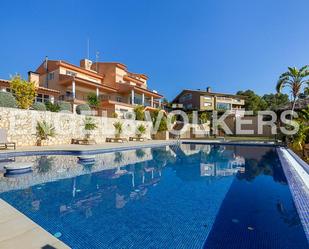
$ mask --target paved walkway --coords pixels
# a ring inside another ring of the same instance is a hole
[[[0,249],[15,249],[19,248],[36,249],[56,249],[66,249],[71,248],[49,233],[31,220],[7,203],[4,200],[0,199]]]

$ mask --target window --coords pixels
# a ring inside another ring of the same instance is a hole
[[[43,101],[45,102],[49,102],[50,98],[50,96],[48,95],[44,95],[44,97]]]
[[[192,109],[192,104],[187,104],[186,107],[186,109]]]
[[[217,109],[220,110],[231,110],[231,104],[227,103],[217,103]]]
[[[208,96],[204,96],[204,100],[209,101],[213,100],[212,99],[212,97]]]
[[[66,75],[72,76],[76,76],[78,74],[72,71],[66,70]]]
[[[122,102],[122,97],[117,96],[116,99],[117,102]]]
[[[206,102],[205,104],[204,102],[204,107],[211,107],[212,105],[212,103],[210,103]]]
[[[38,94],[36,98],[36,102],[43,102],[43,95],[42,94]]]
[[[53,80],[54,78],[54,72],[48,74],[48,78],[49,80]]]
[[[179,100],[181,101],[179,102],[184,102],[185,101],[193,99],[192,98],[192,94],[190,93],[186,93],[188,94],[183,94],[185,95],[181,96]]]

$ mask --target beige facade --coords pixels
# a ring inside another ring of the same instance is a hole
[[[48,88],[55,89],[60,92],[59,100],[68,101],[72,103],[74,108],[77,104],[87,103],[88,94],[92,93],[97,95],[101,102],[100,106],[98,109],[100,114],[107,113],[109,116],[115,113],[122,116],[127,112],[132,111],[135,105],[142,105],[149,108],[157,108],[161,106],[161,99],[163,96],[154,91],[149,90],[147,86],[147,76],[143,74],[138,74],[129,72],[126,66],[120,63],[99,62],[93,63],[87,59],[80,60],[80,66],[76,66],[60,60],[47,60],[42,63],[36,71],[39,76],[39,85]]]
[[[230,94],[214,93],[209,91],[191,90],[183,90],[173,101],[174,108],[181,108],[185,110],[211,111],[215,110],[219,111],[232,110],[242,110],[245,104],[245,100],[243,96],[232,95]]]

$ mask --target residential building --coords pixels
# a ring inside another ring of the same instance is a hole
[[[126,66],[120,63],[114,63],[100,62],[94,63],[87,59],[81,60],[79,66],[71,64],[62,60],[50,60],[46,59],[35,71],[30,73],[29,80],[34,81],[41,87],[49,89],[54,89],[60,92],[59,96],[59,100],[71,102],[74,110],[78,104],[82,104],[87,103],[87,98],[90,93],[96,94],[100,101],[99,113],[106,111],[107,115],[111,116],[114,112],[121,116],[125,113],[133,110],[135,105],[143,105],[149,109],[153,109],[161,106],[161,99],[163,96],[154,91],[149,90],[147,84],[148,77],[143,74],[138,74],[129,72]]]
[[[29,78],[33,79],[31,80],[35,82],[36,82],[37,91],[37,95],[35,101],[38,102],[44,102],[49,101],[53,103],[53,102],[59,98],[60,94],[61,93],[57,90],[49,88],[44,87],[39,85],[38,82],[38,75],[31,72],[29,72]],[[10,92],[10,81],[8,80],[0,79],[0,91],[6,92]]]
[[[215,110],[219,111],[234,110],[243,110],[245,103],[245,98],[242,96],[230,94],[218,93],[211,92],[211,89],[208,87],[206,91],[185,89],[179,94],[176,97],[173,101],[172,107],[175,109],[182,109],[188,111],[196,110],[199,111],[211,111]]]

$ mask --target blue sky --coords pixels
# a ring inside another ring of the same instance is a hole
[[[189,1],[177,0],[156,1],[143,0],[95,1],[91,0],[69,1],[60,0],[46,1],[11,1],[1,1],[0,32],[0,78],[6,79],[17,72],[25,76],[29,70],[35,70],[47,54],[50,59],[62,59],[77,65],[82,57],[86,57],[86,40],[90,37],[90,58],[95,60],[95,53],[98,49],[101,61],[118,61],[126,64],[130,71],[144,73],[150,76],[149,87],[162,93],[170,100],[183,88],[204,89],[210,85],[214,91],[232,93],[241,90],[251,89],[260,94],[273,92],[277,78],[289,66],[301,66],[309,63],[309,29],[308,20],[309,0],[258,0],[254,1],[242,0],[193,0]]]

